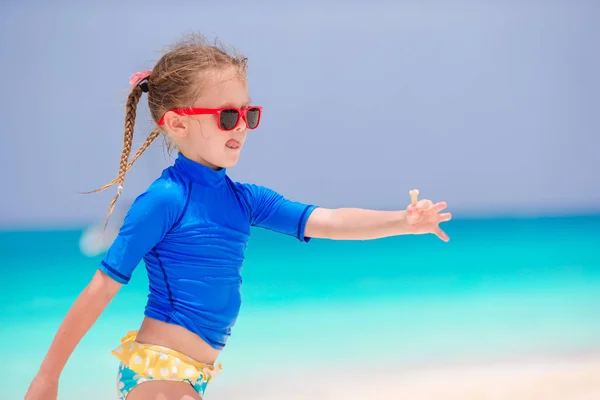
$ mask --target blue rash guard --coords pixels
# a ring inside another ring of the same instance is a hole
[[[173,166],[166,168],[158,179],[134,201],[125,218],[118,235],[98,267],[118,283],[127,284],[139,261],[144,260],[149,278],[149,293],[144,315],[157,320],[182,326],[199,336],[215,349],[223,349],[237,318],[241,304],[241,270],[252,225],[295,237],[302,241],[309,241],[304,235],[304,229],[309,216],[316,207],[288,200],[279,194],[262,186],[233,182],[226,174],[226,169],[214,170],[193,161],[179,154]]]

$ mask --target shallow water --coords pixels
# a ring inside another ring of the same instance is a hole
[[[600,348],[600,215],[535,219],[456,220],[446,226],[452,241],[446,244],[431,236],[398,237],[375,241],[345,242],[314,240],[307,244],[263,230],[254,229],[244,269],[243,309],[221,360],[225,369],[213,386],[235,385],[256,375],[300,368],[322,369],[342,365],[383,363],[398,366],[427,365],[518,357],[589,353]],[[95,270],[99,257],[87,258],[77,250],[80,231],[0,232],[0,249],[3,255],[0,288],[5,300],[0,306],[2,352],[12,362],[3,364],[0,371],[8,399],[21,399],[63,316]],[[117,362],[110,352],[127,330],[139,328],[146,296],[147,284],[144,267],[138,267],[130,284],[124,287],[74,353],[61,378],[61,398],[69,399],[85,392],[103,398],[113,398]]]

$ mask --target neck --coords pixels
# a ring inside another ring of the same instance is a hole
[[[180,151],[178,156],[173,166],[172,167],[188,179],[195,182],[208,187],[219,187],[226,182],[226,168],[215,167],[214,169],[209,165],[197,161],[187,156]]]
[[[179,153],[180,153],[189,159],[205,166],[216,171],[220,170],[223,168],[218,166],[217,166],[205,160],[196,154],[193,153],[187,150],[179,149]]]

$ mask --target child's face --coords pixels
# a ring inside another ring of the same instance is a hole
[[[192,115],[190,116],[172,116],[173,120],[169,125],[175,128],[173,132],[178,149],[187,157],[200,162],[212,168],[228,168],[233,166],[238,162],[241,150],[247,137],[247,124],[241,117],[233,130],[225,131],[219,128],[217,115]],[[196,108],[216,108],[229,107],[242,109],[247,107],[250,102],[246,80],[240,76],[236,67],[222,71],[207,73],[202,79],[202,95],[190,106]]]

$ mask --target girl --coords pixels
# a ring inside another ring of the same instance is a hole
[[[138,263],[143,259],[147,268],[150,290],[142,324],[138,331],[128,332],[113,353],[119,360],[117,390],[119,400],[162,399],[168,400],[201,399],[207,384],[222,370],[216,361],[234,326],[240,306],[240,273],[251,226],[263,227],[308,242],[312,237],[342,240],[367,240],[395,235],[433,233],[446,242],[449,238],[437,225],[452,218],[449,213],[440,213],[447,204],[415,199],[404,211],[380,211],[348,208],[328,209],[292,201],[265,187],[231,181],[225,170],[236,165],[249,131],[259,127],[263,108],[250,102],[246,78],[246,59],[205,43],[203,39],[195,37],[176,46],[162,57],[151,71],[134,74],[130,81],[132,88],[126,106],[124,143],[118,178],[98,191],[118,183],[117,194],[109,205],[108,219],[121,192],[127,170],[157,137],[163,135],[178,152],[178,158],[132,204],[115,239],[88,285],[79,296],[65,317],[26,395],[26,400],[56,400],[60,373],[77,344],[94,323],[123,284],[127,284]],[[137,105],[144,91],[156,126],[129,164]]]

